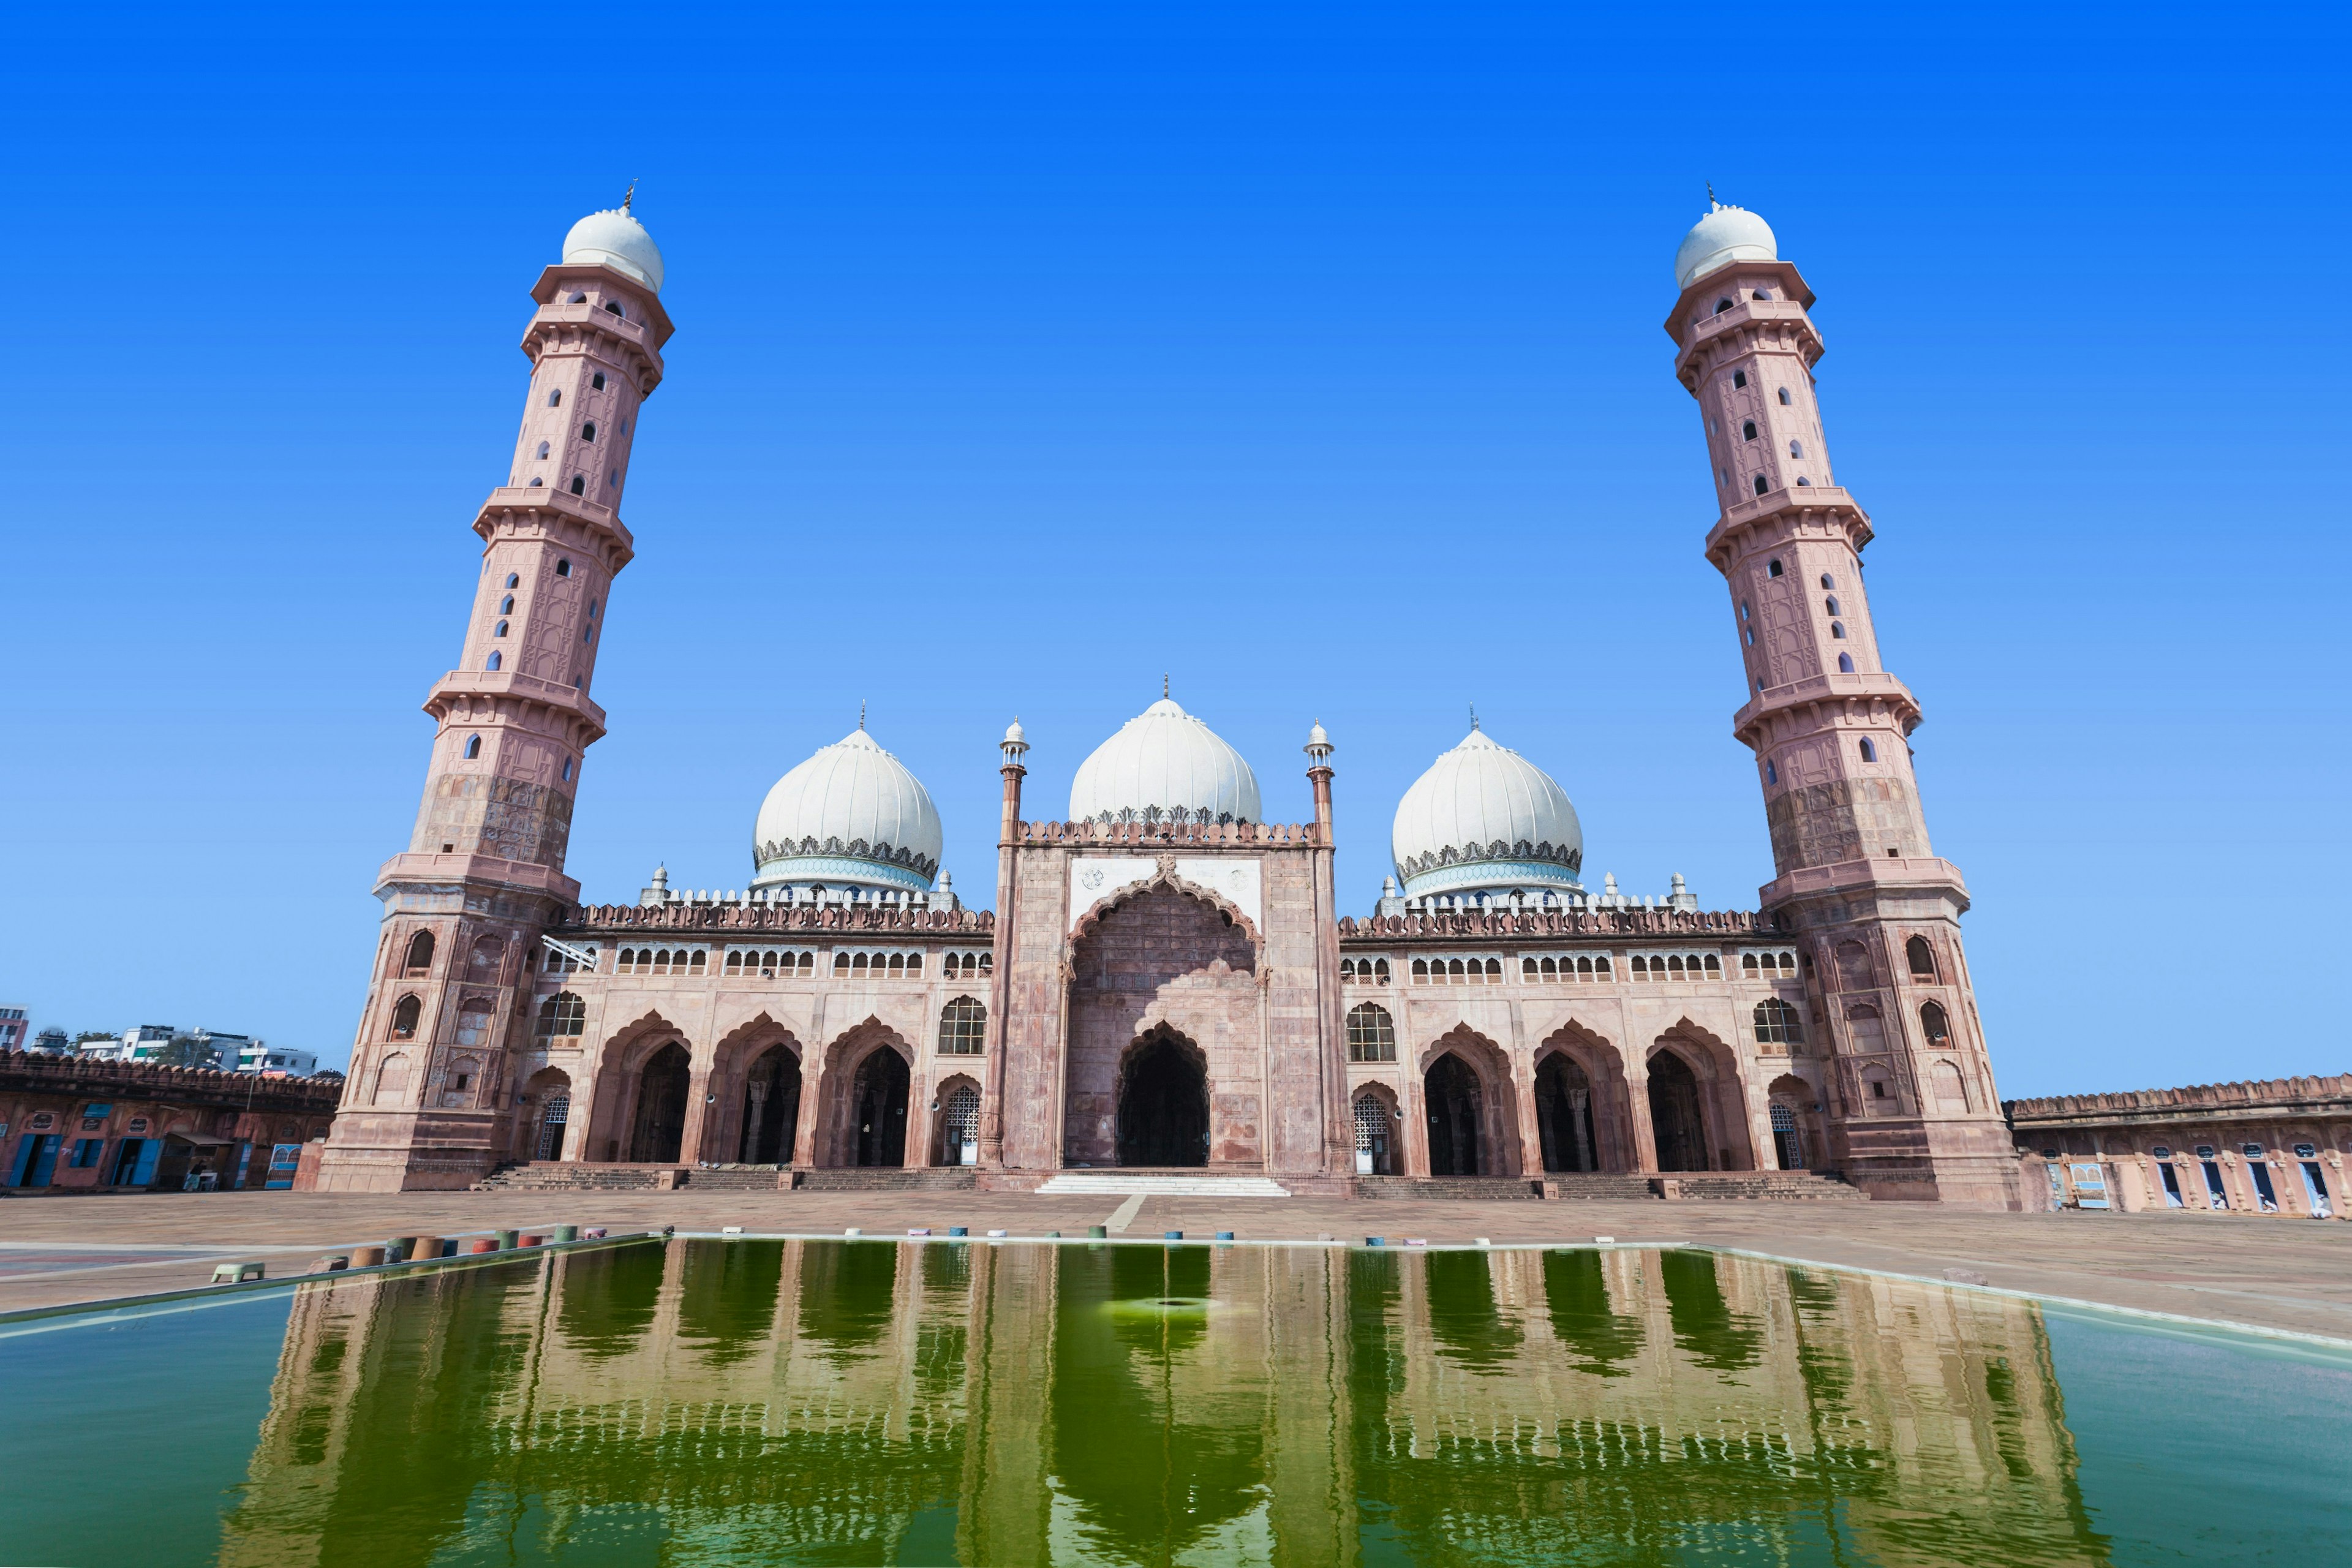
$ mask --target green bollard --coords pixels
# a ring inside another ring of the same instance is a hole
[[[551,1238],[554,1244],[574,1243],[579,1239],[579,1226],[575,1225],[563,1225],[556,1227]]]
[[[1089,1239],[1107,1239],[1107,1227],[1101,1225],[1090,1226],[1087,1234]]]
[[[495,1233],[498,1250],[509,1250],[516,1247],[520,1233],[512,1229],[502,1229]]]

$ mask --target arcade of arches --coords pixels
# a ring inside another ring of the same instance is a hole
[[[1118,1163],[1127,1167],[1205,1166],[1209,1144],[1209,1104],[1205,1058],[1196,1046],[1164,1026],[1140,1037],[1129,1049],[1120,1068],[1117,1118]]]

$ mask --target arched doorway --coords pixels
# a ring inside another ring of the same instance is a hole
[[[656,1050],[641,1069],[636,1111],[629,1153],[632,1162],[661,1163],[677,1161],[680,1154],[690,1083],[690,1064],[688,1051],[674,1040]]]
[[[790,1163],[794,1154],[802,1082],[800,1062],[788,1047],[778,1044],[762,1054],[746,1072],[741,1123],[742,1132],[737,1157],[745,1164]]]
[[[909,1068],[905,1059],[887,1045],[872,1050],[858,1067],[852,1087],[855,1163],[860,1166],[903,1166],[909,1092]]]
[[[1710,1168],[1697,1079],[1689,1065],[1673,1050],[1659,1050],[1649,1060],[1648,1096],[1659,1171],[1703,1171]]]
[[[1475,1071],[1459,1056],[1448,1051],[1433,1063],[1424,1076],[1431,1175],[1476,1175],[1480,1169],[1480,1086]]]
[[[1539,1065],[1535,1079],[1537,1117],[1544,1169],[1552,1172],[1591,1172],[1599,1169],[1592,1111],[1592,1086],[1582,1066],[1564,1054],[1556,1052]]]
[[[932,1163],[950,1167],[977,1163],[981,1101],[980,1089],[971,1079],[959,1077],[943,1085],[939,1094]]]
[[[1396,1120],[1391,1104],[1381,1090],[1368,1087],[1357,1092],[1351,1106],[1358,1174],[1390,1175],[1398,1173]]]
[[[1124,1166],[1202,1166],[1208,1163],[1209,1111],[1204,1058],[1195,1046],[1164,1026],[1147,1034],[1129,1047],[1120,1070],[1116,1131],[1118,1162]]]
[[[570,1120],[571,1089],[569,1075],[560,1069],[547,1068],[530,1078],[519,1101],[525,1112],[518,1117],[517,1152],[524,1160],[555,1160],[562,1158],[563,1140]]]

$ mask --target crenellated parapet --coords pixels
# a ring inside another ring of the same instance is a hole
[[[2245,1111],[2311,1113],[2352,1111],[2352,1073],[2115,1092],[2030,1098],[2006,1101],[2003,1106],[2013,1125],[2106,1120],[2120,1117],[2175,1117]]]
[[[702,902],[677,900],[658,905],[602,904],[575,907],[558,929],[558,934],[637,931],[730,932],[864,932],[922,933],[977,937],[993,934],[994,914],[987,910],[918,909],[888,905],[793,905],[761,902]]]
[[[1460,910],[1341,919],[1338,923],[1341,941],[1378,942],[1383,945],[1419,941],[1444,942],[1468,939],[1528,940],[1577,937],[1632,937],[1709,935],[1733,937],[1775,934],[1767,918],[1755,911],[1700,911],[1663,909],[1582,909],[1507,912]]]
[[[333,1111],[343,1091],[342,1079],[257,1078],[253,1074],[142,1062],[106,1061],[79,1057],[0,1051],[0,1091],[113,1096],[205,1105],[247,1107],[268,1110],[320,1114]]]
[[[1133,821],[1024,821],[1017,824],[1017,844],[1101,847],[1183,845],[1213,847],[1326,847],[1330,841],[1315,824],[1274,824],[1240,821],[1199,821],[1181,814],[1145,813]]]

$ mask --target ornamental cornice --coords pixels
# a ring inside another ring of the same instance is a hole
[[[637,306],[637,322],[649,329],[650,349],[658,351],[675,331],[657,293],[617,268],[599,262],[560,262],[546,267],[530,292],[541,306],[550,306],[559,290],[585,283],[623,296]]]
[[[695,903],[679,900],[661,905],[584,905],[572,907],[557,929],[559,933],[592,934],[630,931],[887,932],[906,935],[935,934],[964,941],[993,934],[993,912],[961,909],[953,910],[753,903]]]
[[[1741,301],[1728,310],[1701,318],[1686,348],[1676,357],[1675,375],[1694,395],[1713,369],[1726,361],[1757,352],[1777,352],[1797,355],[1809,368],[1819,360],[1825,349],[1821,334],[1801,308],[1790,300]]]
[[[1017,824],[1011,844],[1023,847],[1157,847],[1167,844],[1205,847],[1328,847],[1315,824],[1180,821],[1171,813],[1152,820],[1116,821],[1026,821]]]
[[[1822,673],[1770,689],[1744,704],[1733,716],[1733,736],[1753,748],[1771,740],[1829,724],[1892,725],[1907,736],[1922,721],[1922,712],[1915,698],[1898,679],[1884,672]]]
[[[542,487],[500,487],[493,490],[478,512],[472,529],[488,544],[503,530],[520,538],[542,537],[595,554],[608,575],[617,574],[634,557],[634,539],[615,510],[560,489]]]
[[[642,326],[590,304],[545,306],[532,318],[520,344],[536,367],[551,354],[568,349],[584,355],[604,351],[597,356],[625,370],[636,385],[641,399],[651,394],[663,379],[664,368],[660,356],[648,344]]]
[[[439,721],[448,721],[453,716],[478,712],[484,703],[499,718],[535,710],[559,715],[587,738],[582,746],[605,734],[605,711],[581,690],[520,671],[450,670],[437,681],[423,705],[423,710]]]
[[[1681,293],[1662,327],[1679,348],[1685,342],[1685,323],[1695,310],[1708,315],[1707,305],[1726,293],[1729,274],[1754,277],[1769,275],[1779,279],[1785,302],[1808,309],[1815,300],[1815,296],[1793,263],[1781,260],[1737,260],[1725,263],[1695,279]]]
[[[2002,1105],[2013,1126],[2076,1124],[2125,1120],[2152,1122],[2247,1118],[2256,1116],[2352,1114],[2352,1073],[2269,1080],[2247,1080],[2158,1089],[2032,1098],[2007,1101]]]
[[[1497,838],[1486,845],[1448,846],[1413,857],[1398,864],[1398,872],[1410,879],[1444,868],[1502,862],[1543,862],[1559,865],[1574,875],[1581,870],[1581,845],[1554,845],[1549,841],[1531,843],[1524,838],[1510,844]]]
[[[1418,912],[1393,916],[1344,917],[1337,923],[1342,944],[1384,950],[1404,945],[1584,937],[1636,938],[1779,935],[1765,917],[1756,911],[1702,911],[1657,909],[1585,910],[1498,912],[1485,910]]]

